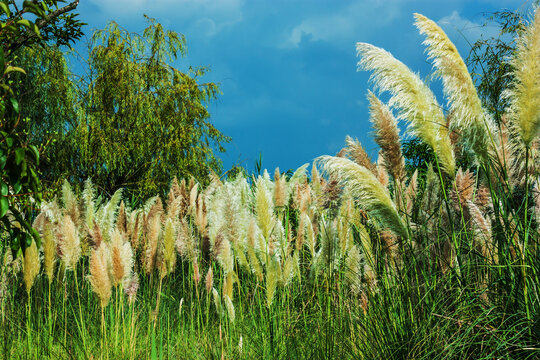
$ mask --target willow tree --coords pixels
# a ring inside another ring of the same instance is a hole
[[[172,31],[167,31],[153,19],[148,19],[149,25],[141,35],[130,33],[112,22],[104,29],[93,34],[90,44],[87,75],[80,81],[79,92],[81,113],[78,123],[69,135],[71,153],[66,157],[68,162],[64,167],[71,180],[79,181],[89,177],[105,191],[111,193],[120,187],[134,195],[146,197],[164,189],[174,176],[192,176],[203,180],[210,170],[220,172],[222,162],[215,156],[214,151],[224,151],[222,144],[230,140],[209,122],[210,115],[207,106],[220,93],[216,83],[199,81],[208,69],[202,67],[189,69],[184,73],[171,64],[186,53],[186,42],[184,36]]]

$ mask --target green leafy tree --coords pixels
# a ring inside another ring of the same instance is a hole
[[[32,238],[39,242],[39,236],[25,219],[26,207],[33,201],[41,201],[41,186],[37,171],[39,160],[39,151],[35,145],[31,145],[19,125],[23,122],[18,94],[12,90],[18,85],[16,73],[25,74],[25,70],[14,65],[17,51],[22,48],[42,44],[48,41],[55,41],[60,44],[66,44],[82,35],[81,28],[83,24],[76,19],[76,14],[70,13],[77,7],[79,0],[62,7],[55,0],[39,1],[23,1],[22,4],[5,0],[0,2],[0,173],[0,237],[9,237],[11,246],[14,252],[31,244]],[[31,21],[28,17],[36,20]]]
[[[476,85],[479,96],[483,103],[485,109],[491,113],[498,123],[508,105],[508,100],[503,96],[503,91],[508,88],[513,81],[511,74],[512,67],[508,60],[513,54],[515,50],[515,40],[521,31],[525,30],[524,16],[521,12],[505,10],[495,12],[488,15],[484,26],[493,25],[499,28],[499,32],[497,36],[488,38],[481,38],[472,45],[466,61]]]
[[[89,177],[106,192],[111,193],[122,187],[129,193],[144,198],[166,189],[173,176],[193,176],[201,180],[205,179],[209,171],[221,172],[221,162],[214,154],[214,150],[224,151],[222,144],[229,140],[209,122],[210,115],[207,106],[219,93],[218,85],[211,82],[202,83],[199,79],[206,73],[207,68],[191,68],[185,73],[170,64],[186,53],[185,37],[175,32],[166,30],[153,19],[148,19],[149,25],[142,35],[132,34],[112,22],[103,30],[95,32],[91,40],[88,64],[89,70],[79,90],[82,110],[76,127],[68,134],[72,152],[65,157],[66,163],[62,164],[66,177],[80,182]]]

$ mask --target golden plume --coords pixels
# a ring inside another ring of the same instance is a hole
[[[359,68],[372,71],[372,79],[380,90],[390,92],[391,96],[388,106],[395,107],[399,112],[399,117],[410,122],[409,130],[413,135],[420,138],[434,149],[443,170],[452,177],[455,170],[455,161],[451,143],[446,126],[446,119],[433,93],[422,80],[405,65],[393,57],[388,51],[366,43],[357,43],[357,53],[361,58],[358,64]]]

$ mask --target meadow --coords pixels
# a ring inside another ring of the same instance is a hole
[[[373,162],[359,142],[348,136],[343,150],[336,156],[322,156],[289,175],[276,171],[250,175],[243,172],[227,179],[212,174],[206,187],[191,179],[171,179],[168,197],[156,196],[136,207],[118,191],[109,199],[99,194],[90,179],[79,194],[65,180],[60,196],[43,202],[32,224],[42,239],[15,255],[4,241],[0,242],[0,357],[7,359],[31,358],[50,359],[350,359],[540,359],[540,260],[539,245],[540,215],[540,11],[520,35],[513,59],[513,83],[504,93],[510,105],[501,120],[496,122],[482,105],[466,65],[449,38],[435,22],[417,14],[415,24],[425,39],[427,55],[443,85],[446,112],[426,83],[390,53],[369,43],[357,43],[360,70],[370,71],[375,92],[369,92],[370,119],[380,154]],[[398,121],[433,150],[434,161],[413,172],[405,167]],[[385,103],[375,94],[385,94]]]

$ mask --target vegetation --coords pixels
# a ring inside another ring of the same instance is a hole
[[[103,30],[94,32],[89,47],[89,58],[83,62],[88,64],[83,77],[74,77],[68,70],[65,57],[57,46],[27,49],[19,56],[19,63],[29,69],[28,76],[21,80],[19,92],[25,94],[23,112],[24,116],[42,118],[41,122],[28,122],[25,127],[29,137],[47,146],[40,171],[49,189],[59,190],[64,179],[68,179],[79,189],[86,178],[91,178],[103,193],[111,195],[121,187],[129,197],[135,197],[141,201],[159,192],[164,196],[169,180],[175,176],[192,176],[204,182],[210,171],[221,172],[221,163],[213,151],[224,151],[222,144],[230,140],[209,122],[210,115],[206,107],[219,93],[218,85],[200,82],[207,68],[190,68],[186,73],[174,68],[170,63],[186,53],[186,40],[182,35],[165,29],[153,19],[148,19],[149,25],[141,35],[130,33],[112,22]]]
[[[29,143],[20,126],[22,120],[18,94],[12,89],[18,85],[17,73],[26,74],[25,69],[15,65],[16,50],[30,46],[42,44],[46,41],[54,41],[59,44],[66,44],[79,38],[82,34],[80,29],[83,24],[76,19],[76,14],[70,13],[78,4],[78,0],[60,8],[57,1],[24,1],[19,9],[16,1],[0,1],[0,93],[0,237],[9,236],[12,249],[16,253],[20,248],[24,249],[32,243],[32,237],[39,245],[39,236],[24,218],[33,202],[41,200],[41,184],[38,175],[39,151],[36,145]],[[32,22],[28,17],[36,19]]]
[[[349,137],[340,156],[320,156],[307,176],[307,163],[288,178],[276,170],[272,180],[267,171],[247,177],[243,171],[225,181],[210,173],[207,187],[194,179],[172,180],[167,197],[155,196],[140,206],[117,190],[110,198],[99,195],[90,179],[78,193],[65,181],[59,198],[44,202],[33,224],[44,241],[25,248],[24,257],[13,258],[12,253],[1,248],[4,262],[0,275],[1,352],[5,358],[258,358],[527,359],[540,357],[540,309],[539,276],[540,192],[538,176],[540,121],[540,10],[516,40],[510,83],[504,92],[508,106],[498,123],[484,107],[465,64],[450,40],[436,23],[417,13],[415,24],[425,39],[429,57],[443,86],[449,112],[445,114],[430,89],[415,73],[385,50],[367,43],[358,43],[359,67],[372,72],[376,91],[389,93],[389,104],[382,103],[375,93],[369,92],[370,118],[381,153],[374,163],[359,142]],[[407,172],[396,118],[405,119],[409,131],[429,147],[423,184],[417,173]],[[463,168],[462,153],[472,157],[473,167]]]

